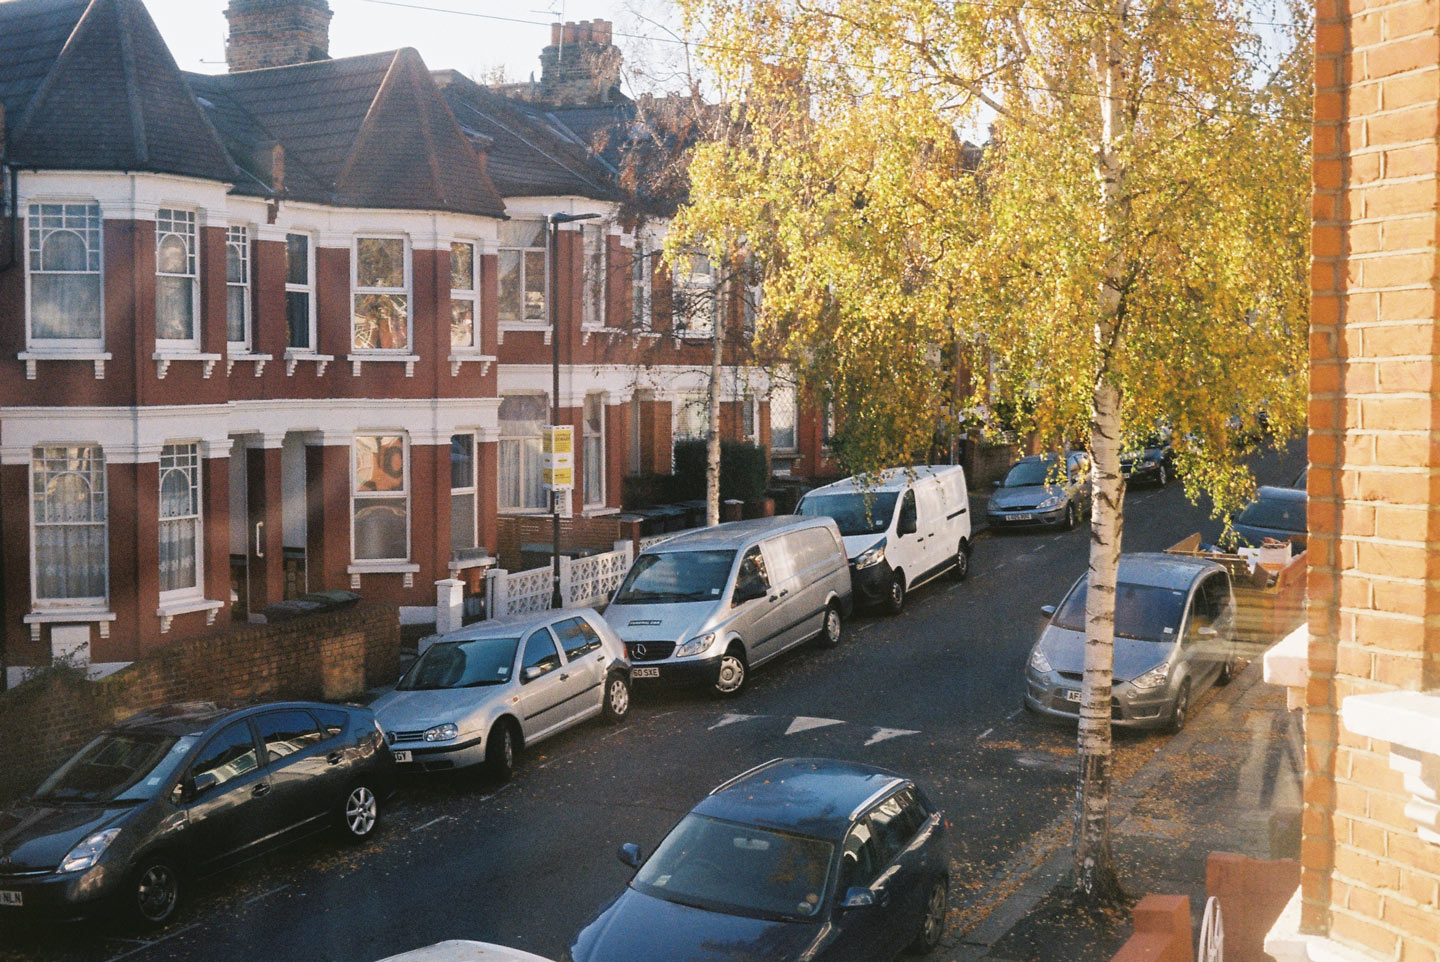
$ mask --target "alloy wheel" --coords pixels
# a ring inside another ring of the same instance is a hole
[[[362,838],[368,836],[373,829],[378,818],[378,802],[374,793],[368,786],[362,784],[354,787],[347,798],[345,809],[345,824],[352,836]]]
[[[179,898],[179,879],[174,869],[166,862],[153,862],[146,866],[136,879],[135,896],[136,909],[143,920],[156,925],[163,922],[173,914]]]
[[[722,694],[731,695],[738,693],[744,685],[746,667],[743,659],[733,652],[727,652],[721,659],[715,688]]]

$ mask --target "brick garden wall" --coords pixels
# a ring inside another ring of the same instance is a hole
[[[398,673],[399,627],[397,612],[389,606],[367,605],[180,642],[113,675],[91,682],[74,670],[55,670],[0,695],[0,779],[0,804],[32,789],[54,768],[107,725],[145,709],[175,701],[242,701],[293,698],[341,700],[360,694],[369,686],[393,680]]]
[[[1436,321],[1437,121],[1440,117],[1440,14],[1434,1],[1318,0],[1316,33],[1309,470],[1309,685],[1306,695],[1306,761],[1302,855],[1303,928],[1387,961],[1440,959],[1440,848],[1423,842],[1402,809],[1409,796],[1389,764],[1389,746],[1349,733],[1340,721],[1338,706],[1351,694],[1440,687],[1440,456],[1436,380],[1440,350]]]
[[[549,514],[530,516],[503,516],[498,519],[498,566],[510,571],[524,570],[521,560],[521,545],[537,543],[549,546],[552,541],[552,520]],[[591,518],[575,517],[561,520],[561,549],[576,547],[592,548],[604,551],[612,550],[614,541],[626,536],[617,517],[612,515]]]

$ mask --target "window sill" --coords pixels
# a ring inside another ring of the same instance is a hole
[[[346,355],[346,360],[351,364],[352,376],[360,377],[363,363],[370,362],[405,363],[405,376],[411,379],[414,375],[414,366],[420,359],[418,355],[408,354],[374,352],[376,353],[358,353]]]
[[[606,335],[625,335],[629,333],[624,328],[590,324],[591,325],[583,325],[581,329],[582,337],[582,345],[588,345],[592,337],[597,334]]]
[[[1351,733],[1389,744],[1389,766],[1403,776],[1403,786],[1411,797],[1404,807],[1404,813],[1415,825],[1419,837],[1430,844],[1440,846],[1440,690],[1426,691],[1397,690],[1388,692],[1349,696],[1342,700],[1340,713],[1342,722]]]
[[[420,565],[409,562],[397,561],[393,562],[371,562],[351,564],[346,569],[351,579],[351,590],[359,590],[361,586],[361,576],[371,574],[402,574],[404,588],[412,588],[414,584],[414,574],[420,572]]]
[[[530,332],[543,334],[544,344],[548,346],[552,343],[552,328],[550,324],[542,322],[537,323],[519,322],[500,322],[498,329],[498,342],[503,344],[505,332]]]
[[[206,626],[214,624],[219,611],[224,607],[225,602],[200,598],[192,598],[167,602],[163,600],[155,613],[160,619],[160,634],[167,633],[174,618],[179,615],[201,612],[206,612]]]
[[[482,377],[487,375],[491,365],[498,359],[494,356],[481,353],[477,351],[462,351],[458,350],[450,354],[448,358],[452,377],[458,376],[463,363],[478,363],[482,366],[480,372]]]
[[[254,362],[255,366],[254,377],[261,377],[266,364],[273,358],[271,354],[258,354],[241,351],[227,354],[227,362],[226,375],[230,377],[236,362]]]
[[[202,374],[202,379],[209,379],[216,365],[222,359],[220,354],[183,350],[156,351],[152,356],[157,365],[157,378],[161,380],[165,379],[171,364],[177,361],[197,361],[203,363]]]
[[[317,364],[316,374],[317,378],[323,376],[329,363],[334,360],[334,356],[315,353],[308,351],[285,350],[284,358],[286,365],[286,377],[292,376],[298,363],[302,361],[313,361]]]
[[[31,641],[39,642],[41,625],[57,623],[99,623],[100,638],[109,638],[109,623],[116,620],[116,614],[105,608],[77,607],[68,609],[64,608],[48,608],[35,610],[23,617],[23,623],[30,625]]]
[[[619,508],[602,505],[593,505],[583,508],[581,515],[584,518],[591,518],[616,515],[621,514],[621,509]]]
[[[489,567],[493,566],[497,563],[497,559],[491,556],[486,555],[478,557],[459,560],[453,560],[448,563],[447,567],[449,571],[453,572],[465,570],[478,567]]]
[[[105,380],[105,364],[113,358],[111,352],[93,351],[31,350],[17,353],[17,359],[25,363],[26,380],[35,380],[37,376],[37,361],[85,361],[92,362],[94,366],[94,376],[96,380]]]
[[[502,516],[549,516],[552,512],[550,508],[500,508],[497,513]]]

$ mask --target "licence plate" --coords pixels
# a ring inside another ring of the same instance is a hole
[[[18,891],[0,891],[0,905],[9,906],[23,906],[23,893]]]
[[[397,750],[393,752],[394,760],[398,763],[409,763],[413,761],[412,752],[409,750]]]
[[[1007,515],[1006,519],[1009,521],[1026,521],[1033,520],[1035,514],[1031,513],[1019,513]]]
[[[1081,692],[1077,690],[1065,690],[1064,694],[1067,701],[1072,702],[1081,702]]]
[[[632,677],[637,678],[658,678],[661,670],[657,667],[636,667],[632,669]]]

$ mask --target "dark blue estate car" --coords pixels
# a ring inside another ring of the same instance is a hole
[[[575,962],[735,962],[742,960],[838,962],[883,962],[908,946],[923,952],[935,948],[943,931],[947,905],[946,821],[912,781],[883,769],[837,760],[805,758],[771,760],[718,786],[680,821],[642,865],[637,845],[621,846],[620,860],[637,869],[628,887],[575,936],[567,957]]]

